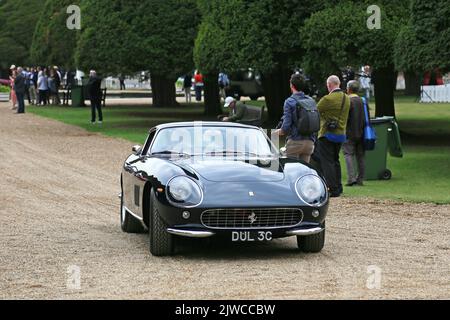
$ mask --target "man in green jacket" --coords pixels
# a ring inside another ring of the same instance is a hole
[[[245,104],[239,101],[237,101],[232,97],[227,97],[225,101],[225,106],[223,107],[231,109],[230,114],[228,117],[224,117],[221,121],[228,122],[236,122],[243,119],[245,116],[247,112],[247,108]]]
[[[321,99],[318,105],[318,109],[321,117],[321,127],[315,153],[313,157],[318,163],[321,171],[323,174],[330,189],[330,197],[339,197],[343,192],[341,170],[341,166],[339,156],[342,145],[346,140],[346,130],[350,107],[350,100],[344,91],[340,89],[341,82],[337,76],[330,76],[327,81],[327,86],[329,94]]]

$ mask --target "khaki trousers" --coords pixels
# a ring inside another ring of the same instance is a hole
[[[287,156],[290,158],[295,158],[293,159],[301,160],[307,163],[310,163],[311,157],[314,151],[314,145],[313,141],[309,140],[288,140],[286,147]]]

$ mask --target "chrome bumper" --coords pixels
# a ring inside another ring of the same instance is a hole
[[[197,238],[206,238],[214,236],[215,234],[214,232],[206,231],[201,231],[187,230],[179,229],[169,228],[168,227],[167,232],[171,234],[184,237]],[[308,236],[318,234],[324,231],[325,229],[321,227],[315,227],[317,228],[291,230],[286,232],[286,235],[291,236]]]
[[[207,231],[199,231],[185,230],[169,228],[167,230],[168,233],[179,236],[194,238],[205,238],[210,237],[215,235],[215,233]]]
[[[292,236],[306,236],[318,234],[324,231],[326,229],[319,227],[315,227],[317,228],[305,229],[300,229],[287,231],[286,234]]]

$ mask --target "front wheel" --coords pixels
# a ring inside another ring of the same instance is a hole
[[[308,253],[317,253],[321,252],[324,247],[325,241],[325,228],[321,233],[313,235],[307,236],[297,236],[297,240],[298,248],[302,251]]]
[[[174,250],[174,237],[166,231],[167,226],[166,225],[160,216],[155,204],[156,202],[156,195],[152,191],[150,201],[150,224],[149,229],[150,237],[150,251],[152,255],[157,256],[169,256],[173,254]]]

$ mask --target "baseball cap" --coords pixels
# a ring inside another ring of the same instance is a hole
[[[12,69],[16,69],[16,66],[15,65],[11,65],[10,70]]]
[[[227,108],[231,105],[230,104],[234,102],[236,100],[232,97],[228,97],[225,99],[225,103],[224,107]]]

